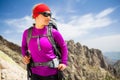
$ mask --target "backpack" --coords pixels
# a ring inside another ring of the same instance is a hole
[[[58,56],[59,59],[61,59],[61,55],[60,51],[61,53],[59,45],[55,42],[52,36],[52,28],[56,29],[57,30],[58,30],[57,26],[55,22],[55,19],[51,19],[49,23],[47,31],[47,35],[37,36],[32,36],[32,29],[33,27],[28,28],[28,32],[27,41],[27,45],[28,45],[31,38],[36,38],[40,37],[47,36],[54,49],[55,55]],[[40,46],[38,46],[38,49],[40,49]],[[40,44],[39,42],[38,44]],[[33,25],[34,25],[34,24],[33,23]],[[30,55],[30,54],[29,53],[29,55]]]

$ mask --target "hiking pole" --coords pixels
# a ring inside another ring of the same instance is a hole
[[[27,64],[27,80],[30,80],[29,73],[29,64]]]
[[[27,80],[31,80],[31,72],[30,68],[30,64],[31,63],[27,64]]]
[[[31,62],[32,60],[30,58],[30,63],[27,64],[27,80],[31,80],[31,73],[32,75],[31,70]],[[27,52],[27,56],[30,56],[30,54],[28,50]]]

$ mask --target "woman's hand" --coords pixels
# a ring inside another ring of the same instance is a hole
[[[22,59],[23,63],[25,64],[29,64],[30,62],[30,58],[32,57],[28,56],[24,56]]]
[[[58,70],[59,70],[63,71],[67,66],[64,64],[59,64],[58,66]]]

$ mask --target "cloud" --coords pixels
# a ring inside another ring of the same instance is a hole
[[[73,16],[72,20],[67,24],[73,25],[80,28],[81,29],[86,29],[84,30],[96,28],[106,27],[112,24],[114,22],[107,16],[115,10],[111,8],[109,8],[97,14],[96,15],[91,13],[83,15],[84,16]]]
[[[120,34],[118,34],[116,35],[104,36],[100,37],[99,35],[99,37],[87,40],[81,41],[82,44],[86,45],[90,48],[96,48],[101,50],[105,52],[110,51],[120,51],[120,42],[119,44],[120,38]]]
[[[26,17],[20,18],[20,19],[8,19],[4,21],[10,28],[8,28],[4,31],[4,34],[6,34],[8,36],[5,38],[8,39],[9,41],[11,41],[19,45],[21,45],[21,40],[23,40],[21,39],[22,38],[22,34],[24,30],[27,29],[28,27],[32,26],[33,23],[34,23],[34,20],[31,18],[31,16],[25,16]],[[9,37],[9,35],[12,35],[12,37]],[[17,36],[18,38],[16,39]],[[19,36],[19,37],[18,36]]]
[[[90,13],[80,16],[72,16],[70,22],[66,23],[61,23],[59,22],[60,30],[66,39],[75,39],[79,37],[85,36],[86,34],[90,34],[90,31],[95,29],[97,28],[101,28],[108,27],[112,24],[114,23],[114,19],[113,21],[110,17],[107,16],[115,10],[113,8],[109,8],[107,9],[106,9],[97,14]]]
[[[7,30],[3,32],[6,34],[9,34],[14,32],[11,30]]]
[[[72,39],[76,39],[81,36],[88,33],[87,31],[83,30],[82,31],[78,28],[80,27],[76,27],[73,25],[67,24],[61,23],[63,24],[59,23],[58,24],[58,28],[59,30],[66,40]]]
[[[115,9],[116,8],[110,8],[106,9],[99,13],[96,17],[97,18],[101,18],[106,16],[113,12]]]
[[[15,30],[19,33],[24,32],[22,31],[28,27],[32,26],[33,22],[34,22],[31,17],[32,16],[25,16],[25,17],[18,19],[11,19],[5,20],[5,23],[9,25],[10,27],[14,27]]]

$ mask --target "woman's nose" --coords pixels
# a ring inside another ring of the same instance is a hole
[[[50,21],[51,17],[50,16],[47,17]]]

